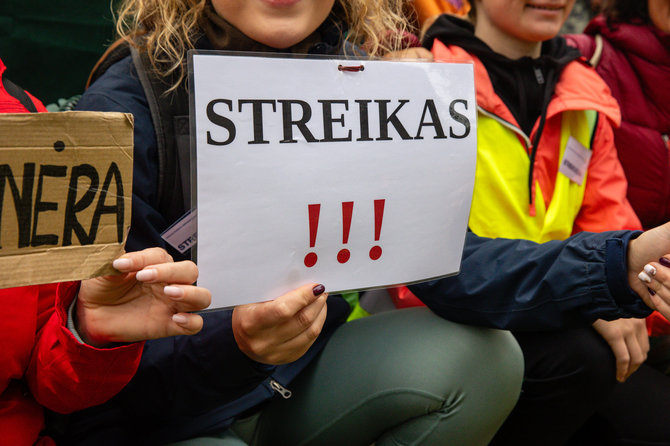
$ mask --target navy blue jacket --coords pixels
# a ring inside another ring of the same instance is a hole
[[[460,275],[412,286],[412,291],[439,315],[454,321],[505,329],[538,330],[590,325],[596,318],[643,317],[651,312],[628,286],[626,276],[626,250],[628,241],[639,234],[626,230],[599,234],[583,233],[564,241],[549,242],[541,245],[522,240],[488,239],[467,233]],[[230,310],[204,313],[205,323],[202,333],[191,337],[179,337],[148,342],[137,375],[123,391],[108,403],[74,415],[66,440],[70,444],[157,444],[221,430],[230,424],[235,416],[242,414],[273,396],[269,383],[272,378],[285,386],[307,365],[323,346],[334,329],[345,320],[349,307],[338,295],[328,298],[328,318],[322,334],[307,354],[292,364],[274,367],[256,363],[240,352],[232,335]],[[115,64],[87,90],[78,105],[79,110],[116,111],[132,113],[135,118],[135,138],[132,223],[127,250],[137,250],[152,246],[166,246],[159,234],[174,222],[165,220],[156,209],[157,162],[156,139],[146,98],[129,57]]]

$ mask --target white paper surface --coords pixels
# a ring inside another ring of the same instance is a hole
[[[193,58],[194,119],[197,162],[198,252],[199,284],[212,290],[214,308],[272,299],[304,283],[323,283],[329,292],[407,283],[458,272],[471,201],[476,161],[476,111],[472,64],[291,59],[195,54]],[[364,71],[348,72],[337,70],[339,65],[364,65]],[[310,205],[319,211],[310,231]],[[383,216],[375,215],[375,201],[379,210],[383,200]],[[289,121],[301,121],[305,130]],[[308,120],[304,113],[308,109],[312,112]],[[367,115],[367,127],[360,118]]]

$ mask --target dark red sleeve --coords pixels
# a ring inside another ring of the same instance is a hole
[[[573,225],[573,234],[583,231],[597,232],[622,229],[631,230],[641,229],[640,222],[626,197],[627,187],[627,182],[615,148],[612,128],[609,121],[601,114],[592,147],[593,151],[588,170],[585,191],[581,209]]]
[[[99,349],[78,342],[66,326],[68,308],[78,289],[79,282],[60,283],[57,288],[53,285],[40,286],[40,300],[45,299],[53,301],[53,292],[57,293],[55,310],[40,305],[40,311],[52,313],[38,329],[36,341],[29,366],[25,377],[34,398],[42,405],[57,412],[66,413],[103,403],[120,391],[131,379],[139,364],[143,343],[136,343],[109,349]],[[44,318],[40,315],[37,319],[41,322]]]

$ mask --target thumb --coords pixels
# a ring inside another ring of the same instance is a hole
[[[281,305],[285,306],[288,315],[292,316],[303,308],[317,299],[317,297],[324,293],[326,288],[321,284],[310,283],[297,288],[275,299],[274,302]]]
[[[172,316],[171,320],[168,324],[168,336],[191,335],[198,333],[202,329],[204,321],[200,315],[188,313],[177,313]]]

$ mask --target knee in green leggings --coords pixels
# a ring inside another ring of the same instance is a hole
[[[431,445],[486,446],[515,404],[520,391],[523,372],[523,362],[521,352],[513,337],[507,332],[452,323],[436,316],[425,308],[389,312],[350,322],[339,328],[321,354],[291,385],[292,397],[287,400],[277,398],[252,418],[239,421],[228,431],[217,437],[202,438],[178,443],[182,445],[237,446],[245,443],[254,446],[298,446],[302,445],[367,446]]]
[[[318,359],[291,384],[293,395],[290,400],[275,400],[262,411],[251,445],[368,445],[374,442],[378,445],[486,445],[515,404],[519,394],[523,372],[523,361],[519,347],[508,332],[456,324],[440,318],[425,308],[389,312],[351,322],[338,329]]]

